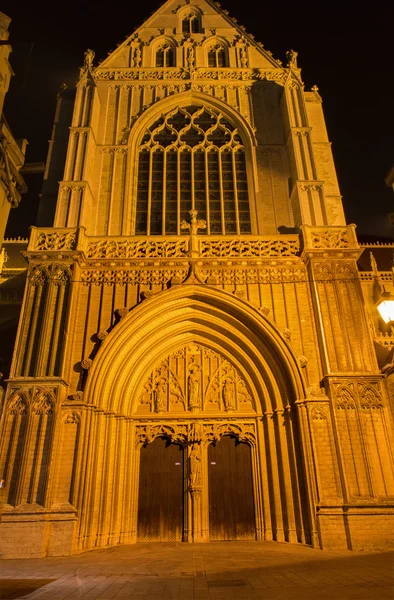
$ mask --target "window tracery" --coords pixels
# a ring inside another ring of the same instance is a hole
[[[156,67],[171,67],[175,66],[175,54],[174,49],[169,43],[165,43],[159,47],[156,51]]]
[[[220,44],[216,44],[209,47],[208,52],[208,67],[227,67],[226,54],[225,49]]]
[[[182,33],[190,34],[195,33],[201,33],[202,31],[201,24],[201,20],[198,14],[192,12],[188,14],[183,16],[182,21]]]
[[[181,223],[192,209],[198,210],[199,217],[207,221],[207,229],[200,233],[214,234],[251,233],[245,154],[244,147],[237,129],[222,115],[205,106],[189,106],[185,108],[177,108],[162,116],[149,127],[142,139],[139,154],[136,218],[136,233],[149,235],[182,234]]]

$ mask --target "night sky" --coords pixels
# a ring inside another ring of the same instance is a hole
[[[394,69],[393,14],[392,3],[388,2],[378,11],[375,4],[366,4],[370,12],[356,4],[315,3],[309,6],[295,2],[257,2],[253,0],[222,0],[222,6],[277,58],[285,62],[286,49],[298,50],[298,64],[301,68],[306,91],[316,84],[323,99],[323,106],[337,170],[347,221],[357,223],[359,236],[385,240],[394,239],[394,229],[390,226],[386,214],[394,211],[394,192],[384,184],[384,178],[394,161]],[[115,2],[88,4],[72,0],[52,3],[47,7],[34,2],[19,2],[3,1],[0,10],[12,18],[10,39],[13,49],[9,60],[15,73],[6,101],[4,111],[15,137],[25,137],[29,141],[27,162],[45,161],[55,108],[56,94],[62,82],[74,87],[78,77],[78,69],[83,63],[83,53],[89,47],[96,51],[96,62],[102,59],[150,16],[163,2],[148,0],[120,5]],[[30,176],[27,180],[30,189],[18,209],[11,211],[7,236],[28,236],[28,227],[34,224],[40,187],[39,178]]]

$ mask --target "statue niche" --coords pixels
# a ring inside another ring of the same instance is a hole
[[[184,347],[177,350],[166,357],[155,367],[147,378],[137,404],[137,413],[151,413],[198,412],[202,411],[213,412],[251,411],[255,409],[251,393],[248,386],[236,367],[226,358],[219,353],[200,344],[191,343]]]

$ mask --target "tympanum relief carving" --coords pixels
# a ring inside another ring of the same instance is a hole
[[[158,413],[173,412],[226,411],[226,412],[255,410],[251,393],[247,384],[235,366],[218,352],[199,344],[192,343],[172,353],[162,360],[159,365],[155,367],[147,379],[138,402],[138,412],[154,412]]]

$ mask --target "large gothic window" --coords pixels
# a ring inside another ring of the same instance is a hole
[[[150,126],[143,137],[139,151],[138,182],[136,216],[136,233],[152,235],[179,234],[185,232],[179,227],[183,219],[188,220],[190,209],[198,210],[198,218],[206,220],[208,228],[200,233],[213,234],[230,234],[251,233],[245,154],[240,136],[236,128],[223,116],[206,107],[200,106],[190,106],[183,109],[177,108],[160,118]]]

